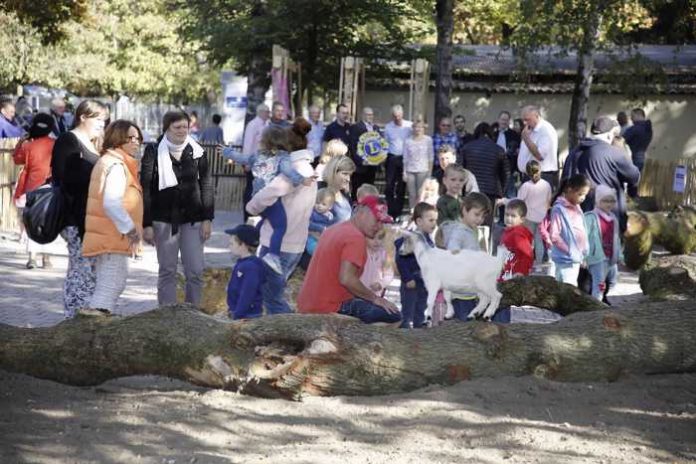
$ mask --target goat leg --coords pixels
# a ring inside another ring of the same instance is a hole
[[[447,310],[446,309],[445,319],[450,319],[454,318],[455,314],[454,308],[452,302],[452,295],[451,291],[443,289],[443,296],[445,300],[446,304]]]
[[[491,295],[490,301],[486,310],[483,315],[483,318],[490,321],[497,311],[502,295],[499,291],[495,291],[495,293]]]
[[[474,319],[479,316],[490,300],[488,296],[482,293],[478,293],[477,296],[479,301],[477,305],[470,312],[467,317],[467,319]]]

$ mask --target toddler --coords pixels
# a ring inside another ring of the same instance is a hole
[[[580,206],[589,192],[591,184],[583,174],[577,174],[564,180],[559,190],[559,194],[552,207],[549,220],[549,239],[551,243],[551,258],[555,266],[555,276],[558,281],[576,285],[581,264],[584,260],[588,250],[588,243],[583,214]]]
[[[367,257],[360,280],[365,286],[369,288],[379,296],[383,296],[386,289],[394,278],[393,263],[393,257],[390,257],[387,251],[387,246],[390,238],[393,245],[393,233],[385,227],[375,237],[366,239],[367,245]]]
[[[501,237],[501,245],[507,249],[510,255],[505,263],[499,280],[509,280],[515,277],[520,276],[529,275],[534,258],[533,249],[533,233],[524,225],[527,214],[527,207],[524,201],[517,199],[513,199],[507,203],[505,211],[504,219],[506,227]]]
[[[424,182],[420,190],[419,195],[419,202],[423,202],[436,206],[439,199],[440,195],[439,196],[440,185],[436,178],[432,177],[428,177]]]
[[[462,202],[460,220],[456,221],[447,221],[441,224],[445,249],[455,252],[462,250],[482,251],[478,235],[478,229],[491,209],[490,201],[486,195],[476,192],[472,192],[465,197]],[[452,300],[456,319],[466,321],[469,313],[475,307],[477,302],[476,295],[471,293],[452,294]]]
[[[552,189],[550,183],[541,178],[541,164],[536,160],[530,160],[526,166],[526,172],[530,179],[522,184],[518,191],[517,198],[525,202],[527,209],[527,225],[534,235],[534,253],[535,255],[534,264],[539,265],[542,263],[545,249],[541,236],[539,225],[543,220],[547,213],[549,208],[552,196]]]
[[[401,328],[422,328],[425,322],[425,310],[427,306],[427,292],[421,274],[420,268],[414,254],[402,255],[399,252],[403,244],[404,238],[398,238],[395,243],[396,265],[401,277],[401,283],[400,290],[402,310],[402,319]],[[431,205],[421,202],[414,207],[412,219],[416,227],[416,231],[429,246],[434,247],[431,235],[437,226],[437,209]]]
[[[252,185],[252,196],[269,184],[278,175],[283,173],[296,188],[299,184],[311,185],[313,178],[306,178],[293,168],[291,157],[287,150],[288,142],[286,130],[276,126],[269,126],[262,134],[259,152],[255,154],[245,155],[231,147],[223,148],[223,157],[230,159],[237,163],[250,167],[254,178]],[[287,228],[287,217],[280,198],[261,213],[262,220],[268,220],[273,229],[269,244],[269,251],[261,259],[275,272],[282,275],[282,266],[280,258],[281,244]]]
[[[310,218],[309,229],[309,235],[307,240],[306,249],[307,253],[311,256],[316,248],[320,236],[326,228],[334,224],[334,217],[331,211],[335,201],[335,194],[329,188],[321,188],[317,193],[315,205]]]
[[[259,233],[257,229],[249,225],[243,224],[225,231],[230,237],[230,250],[238,259],[233,269],[227,289],[227,299],[229,315],[233,319],[244,319],[262,317],[262,299],[261,288],[265,281],[265,272],[263,262],[255,255],[259,242]]]
[[[371,184],[362,184],[357,188],[356,193],[356,202],[359,203],[367,196],[374,196],[379,197],[379,191],[377,187]]]
[[[613,212],[617,202],[617,195],[614,189],[606,185],[598,185],[595,190],[595,210],[585,213],[584,218],[589,244],[589,250],[586,261],[592,280],[591,295],[596,298],[606,302],[606,292],[616,284],[618,269],[617,263],[621,260],[621,245],[619,237],[618,219]]]

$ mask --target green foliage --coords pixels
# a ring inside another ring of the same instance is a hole
[[[6,39],[4,43],[27,43],[26,47],[3,47],[0,57],[11,59],[11,63],[18,63],[10,68],[0,70],[0,84],[5,87],[23,83],[34,83],[63,88],[80,95],[110,95],[122,93],[132,96],[158,97],[182,100],[199,98],[217,86],[217,74],[206,66],[205,57],[196,41],[182,38],[179,33],[180,13],[167,11],[165,0],[90,0],[83,17],[65,23],[65,37],[54,45],[42,45],[39,40],[40,32],[29,25],[21,23],[16,15],[3,14],[13,20],[11,28],[1,28],[0,36]]]
[[[0,11],[14,14],[19,21],[30,26],[38,33],[45,44],[54,43],[64,38],[66,32],[65,23],[71,20],[79,20],[85,15],[87,8],[87,0],[0,0]]]
[[[212,59],[220,65],[233,61],[241,73],[248,73],[254,59],[263,61],[262,66],[269,70],[273,43],[290,50],[291,58],[302,65],[302,78],[305,85],[330,90],[338,88],[339,60],[341,56],[354,55],[373,59],[396,58],[409,54],[405,46],[428,30],[427,17],[432,14],[430,2],[398,0],[362,0],[358,2],[349,0],[180,0],[178,5],[191,11],[185,30],[190,37],[203,41]]]
[[[460,0],[455,3],[454,13],[455,17],[455,41],[459,43],[484,44],[503,44],[514,27],[521,22],[521,14],[518,0]]]

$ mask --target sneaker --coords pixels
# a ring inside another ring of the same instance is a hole
[[[279,274],[283,274],[282,268],[282,264],[279,256],[274,254],[269,253],[264,255],[262,259],[275,273]]]
[[[106,317],[111,315],[111,312],[109,310],[102,308],[83,308],[79,310],[77,314],[81,316],[94,317]]]
[[[37,267],[37,263],[35,260],[31,259],[25,264],[26,269],[33,269]]]

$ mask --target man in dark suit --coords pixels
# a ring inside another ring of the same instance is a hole
[[[350,127],[350,136],[349,153],[356,165],[356,170],[351,179],[351,193],[353,198],[356,198],[356,192],[359,187],[364,184],[374,184],[376,175],[381,166],[373,166],[365,163],[363,159],[358,154],[358,143],[361,135],[365,133],[374,131],[381,133],[378,127],[374,123],[374,113],[371,107],[364,107],[362,113],[362,117],[360,121]]]
[[[497,145],[504,149],[508,159],[510,167],[510,175],[506,184],[504,194],[508,198],[512,198],[516,196],[516,190],[515,186],[517,179],[517,158],[519,151],[521,140],[520,134],[513,130],[511,126],[512,119],[510,112],[504,110],[499,113],[497,124],[493,139]]]

